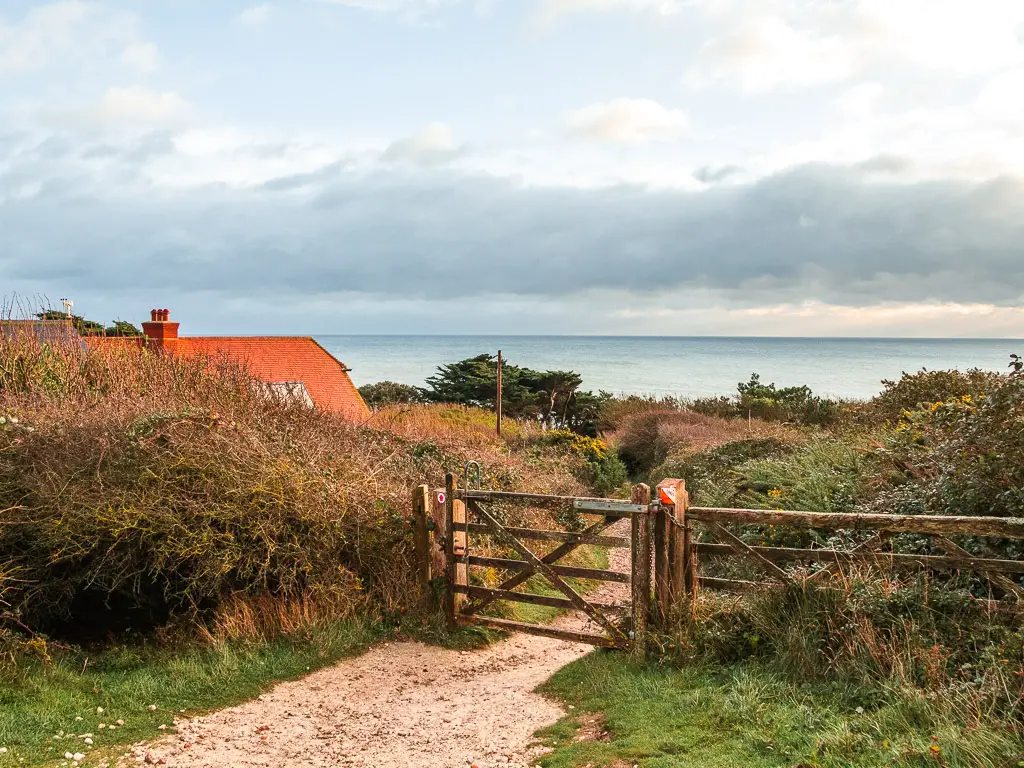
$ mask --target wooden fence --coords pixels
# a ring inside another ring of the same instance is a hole
[[[556,584],[561,576],[591,577],[630,583],[632,608],[628,618],[634,652],[644,653],[648,622],[662,623],[688,604],[699,589],[741,591],[772,583],[805,584],[827,577],[843,567],[858,564],[882,568],[979,573],[1004,598],[993,602],[994,607],[1014,608],[1024,602],[1024,590],[1017,580],[1024,571],[1023,561],[975,556],[951,539],[958,536],[1024,539],[1024,518],[965,516],[858,514],[690,506],[684,481],[666,478],[652,493],[647,485],[635,485],[631,504],[609,499],[585,499],[535,494],[459,491],[450,477],[446,490],[429,492],[426,485],[415,488],[413,496],[421,586],[430,594],[432,576],[444,574],[443,606],[447,615],[455,618],[465,597],[479,599],[485,591],[469,584],[468,565],[478,565],[519,573],[508,584],[518,585],[543,569]],[[552,555],[559,556],[582,544],[633,548],[631,574],[532,563],[531,553],[519,555],[530,561],[468,555],[466,551],[469,533],[488,533],[489,523],[468,521],[465,502],[473,503],[475,495],[480,501],[501,499],[546,507],[581,505],[602,511],[606,521],[583,533],[502,527],[504,536],[562,542]],[[866,539],[849,549],[755,545],[743,541],[737,531],[749,525],[827,531],[868,532]],[[705,562],[725,558],[740,559],[767,577],[759,580],[727,578],[706,574]],[[941,554],[922,554],[882,550],[894,534],[911,533],[928,538]],[[508,590],[498,598],[558,607],[570,605],[567,599],[525,595]],[[630,538],[600,535],[601,527],[613,523],[616,517],[631,517]],[[630,507],[629,511],[614,511],[615,505]]]

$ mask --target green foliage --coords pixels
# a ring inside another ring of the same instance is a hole
[[[546,427],[557,429],[568,429],[585,434],[594,435],[602,404],[609,396],[604,393],[597,395],[579,390],[583,378],[571,371],[540,371],[519,367],[503,360],[502,373],[502,403],[503,415],[513,418],[534,420]],[[495,355],[483,354],[454,363],[440,366],[434,376],[427,379],[427,387],[421,391],[428,402],[461,404],[494,410],[497,388],[497,360]]]
[[[948,395],[903,411],[887,442],[887,448],[904,471],[905,483],[880,494],[876,507],[898,511],[917,510],[923,512],[968,515],[1024,516],[1024,434],[1019,427],[1024,421],[1024,373],[1015,370],[988,389],[988,393]],[[972,542],[972,547],[993,551],[983,542]],[[1016,545],[1007,552],[1018,553]]]
[[[395,404],[406,404],[423,402],[423,395],[419,388],[413,386],[390,381],[384,381],[361,386],[359,391],[365,402],[372,408]]]
[[[650,473],[651,481],[655,478],[676,477],[685,481],[693,503],[708,506],[736,506],[741,495],[755,489],[745,472],[746,468],[753,465],[760,460],[781,458],[794,450],[795,446],[773,438],[756,438],[732,441],[706,450],[688,454],[681,458],[664,463]],[[764,492],[770,487],[762,487]]]
[[[991,391],[1000,385],[1004,377],[995,373],[974,368],[964,372],[953,370],[928,371],[924,369],[912,374],[904,372],[898,381],[882,380],[883,391],[871,400],[866,410],[866,415],[871,418],[896,423],[903,417],[904,412],[917,410],[922,405],[930,406],[933,402],[955,400],[967,396],[976,397]]]
[[[116,320],[109,326],[105,326],[101,323],[76,315],[71,315],[72,326],[79,334],[85,336],[112,336],[139,337],[143,335],[140,329],[131,323],[121,320]],[[69,317],[65,311],[51,309],[36,314],[37,318],[45,320],[64,320]]]
[[[587,484],[593,493],[599,496],[612,496],[620,493],[628,482],[628,474],[625,466],[616,454],[610,451],[603,440],[578,434],[568,430],[552,430],[545,434],[545,441],[552,445],[564,448],[585,460],[585,472],[581,480]]]
[[[874,690],[837,684],[798,684],[762,666],[751,663],[714,668],[704,663],[656,666],[632,663],[620,654],[594,653],[560,670],[541,690],[571,705],[572,713],[538,735],[555,750],[540,759],[544,768],[569,768],[586,765],[603,766],[642,765],[648,768],[875,768],[879,766],[910,768],[939,765],[949,768],[981,768],[1016,765],[1024,746],[1012,732],[995,724],[980,726],[957,719],[939,702],[919,692]]]
[[[774,383],[763,383],[758,373],[752,373],[749,382],[740,382],[737,387],[737,395],[732,398],[720,397],[695,400],[691,405],[692,410],[708,415],[722,417],[751,417],[771,421],[790,422],[805,425],[829,426],[838,423],[842,415],[841,405],[836,401],[814,395],[808,386],[777,387]]]

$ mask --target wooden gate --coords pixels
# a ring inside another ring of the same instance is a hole
[[[686,562],[687,540],[683,526],[676,524],[675,507],[685,513],[685,489],[680,504],[665,504],[660,497],[652,500],[649,486],[635,485],[631,501],[612,499],[517,493],[458,488],[454,475],[448,474],[445,489],[430,492],[427,486],[418,486],[413,495],[422,586],[430,593],[432,582],[442,581],[442,606],[450,626],[475,625],[566,639],[608,648],[627,649],[640,656],[646,653],[648,618],[664,616],[684,587],[683,572],[672,564]],[[498,601],[512,601],[582,612],[597,631],[580,631],[480,615]],[[494,504],[570,509],[590,522],[582,531],[546,530],[506,526]],[[560,564],[567,555],[584,545],[631,549],[630,573]],[[612,603],[596,601],[575,590],[565,579],[574,578],[630,584],[629,600]],[[485,535],[513,551],[517,558],[500,558],[474,554],[473,541]],[[511,573],[495,588],[473,585],[473,568],[490,568]],[[540,595],[516,590],[536,574],[558,592],[558,596]],[[626,518],[630,521],[630,535],[609,535],[608,529]],[[557,542],[557,546],[543,554],[535,553],[528,542]],[[656,580],[652,612],[652,555]]]

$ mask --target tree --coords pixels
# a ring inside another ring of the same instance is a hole
[[[365,402],[372,408],[378,408],[386,405],[397,404],[406,404],[422,402],[423,398],[421,391],[416,387],[391,381],[384,381],[362,386],[359,391]]]
[[[115,320],[112,325],[106,327],[101,323],[87,319],[79,315],[71,315],[70,320],[76,332],[83,336],[117,336],[138,337],[143,335],[140,329],[127,321]],[[67,314],[64,310],[49,309],[37,314],[36,317],[42,320],[64,320],[69,319]]]
[[[572,371],[538,371],[513,365],[506,361],[502,368],[502,411],[509,417],[523,419],[535,419],[548,429],[570,429],[585,434],[596,435],[596,423],[600,405],[607,397],[579,391],[583,377]],[[497,358],[488,353],[454,363],[439,366],[436,373],[426,381],[427,387],[422,390],[424,399],[430,402],[455,403],[491,409],[495,406],[497,383]]]

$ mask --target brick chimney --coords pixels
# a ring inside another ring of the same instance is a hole
[[[142,323],[142,329],[147,341],[148,348],[154,351],[174,352],[177,346],[179,322],[169,322],[169,309],[152,309],[151,314],[151,321]]]

